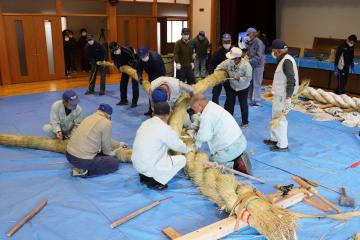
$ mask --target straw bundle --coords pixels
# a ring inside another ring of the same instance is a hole
[[[133,68],[127,65],[125,65],[120,67],[120,71],[127,74],[128,75],[134,80],[139,81],[138,74],[137,76],[137,71]],[[143,79],[142,82],[142,86],[145,92],[149,95],[151,94],[151,87],[150,83],[148,79]]]
[[[309,86],[310,82],[310,80],[303,80],[297,91],[291,98],[291,100],[292,104],[296,104],[299,100],[298,99],[304,90]],[[270,121],[270,128],[273,129],[279,126],[279,121],[289,113],[291,109],[287,108],[281,112],[279,116],[275,118]]]
[[[106,67],[115,67],[113,68],[117,67],[113,64],[115,63],[110,62],[103,60],[105,61],[98,61],[95,63],[99,66]]]
[[[196,95],[203,92],[210,88],[211,88],[227,80],[227,75],[226,71],[215,71],[214,73],[201,80],[194,85],[193,86]]]

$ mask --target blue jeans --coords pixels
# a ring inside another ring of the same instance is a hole
[[[200,59],[196,58],[194,61],[194,72],[195,78],[199,78],[200,77],[205,78],[206,76],[206,58],[202,59]]]
[[[233,161],[238,157],[246,150],[247,144],[247,140],[246,140],[244,135],[241,135],[238,139],[234,141],[231,145],[225,148],[218,151],[211,155],[211,159],[216,162],[220,164],[224,164],[224,165],[229,167],[232,168],[234,163]]]

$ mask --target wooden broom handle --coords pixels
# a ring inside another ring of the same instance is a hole
[[[47,202],[47,200],[42,200],[39,205],[24,218],[13,227],[7,234],[8,237],[10,237],[21,228],[24,224],[30,220],[39,212],[46,206]]]
[[[292,179],[301,186],[305,188],[306,190],[315,195],[322,201],[337,212],[338,213],[341,211],[333,204],[319,194],[307,183],[303,180],[297,177],[293,177]]]

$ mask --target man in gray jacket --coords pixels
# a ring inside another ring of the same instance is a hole
[[[252,81],[249,90],[249,97],[251,101],[250,105],[256,106],[260,106],[261,100],[261,87],[263,79],[264,66],[265,62],[265,46],[261,40],[257,36],[257,30],[253,28],[248,28],[247,33],[249,38],[248,49],[247,53],[249,57],[249,61],[253,69]]]
[[[93,114],[84,119],[82,122],[72,135],[67,146],[66,155],[67,160],[75,167],[72,170],[72,176],[79,176],[83,177],[95,175],[99,175],[111,173],[117,170],[120,162],[114,156],[111,146],[111,140],[112,130],[111,121],[112,107],[107,104],[100,104],[98,110]]]

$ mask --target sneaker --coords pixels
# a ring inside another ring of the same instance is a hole
[[[131,106],[131,108],[133,108],[137,107],[137,103],[132,103]]]
[[[73,168],[72,167],[71,176],[76,177],[86,177],[88,174],[88,170],[85,169]]]
[[[128,101],[120,101],[115,105],[128,105]]]
[[[150,180],[148,179],[152,179],[142,174],[139,174],[139,179],[141,184],[148,184],[146,183]]]
[[[153,110],[150,110],[146,112],[145,111],[144,115],[147,116],[151,117],[153,112],[151,111]]]
[[[288,151],[288,147],[285,148],[281,148],[276,145],[272,146],[270,148],[271,151],[276,152],[287,152]]]
[[[263,139],[263,143],[267,145],[275,145],[278,143],[275,141],[273,141],[269,139],[265,139],[264,141]]]
[[[149,178],[148,182],[147,183],[147,187],[152,188],[158,190],[164,190],[169,186],[166,184],[164,185],[158,182],[153,178]]]
[[[241,123],[240,128],[244,129],[249,127],[249,124],[242,124]]]
[[[105,91],[99,91],[99,96],[101,96],[105,95]]]
[[[92,90],[87,90],[85,93],[85,95],[90,95],[96,93]]]

